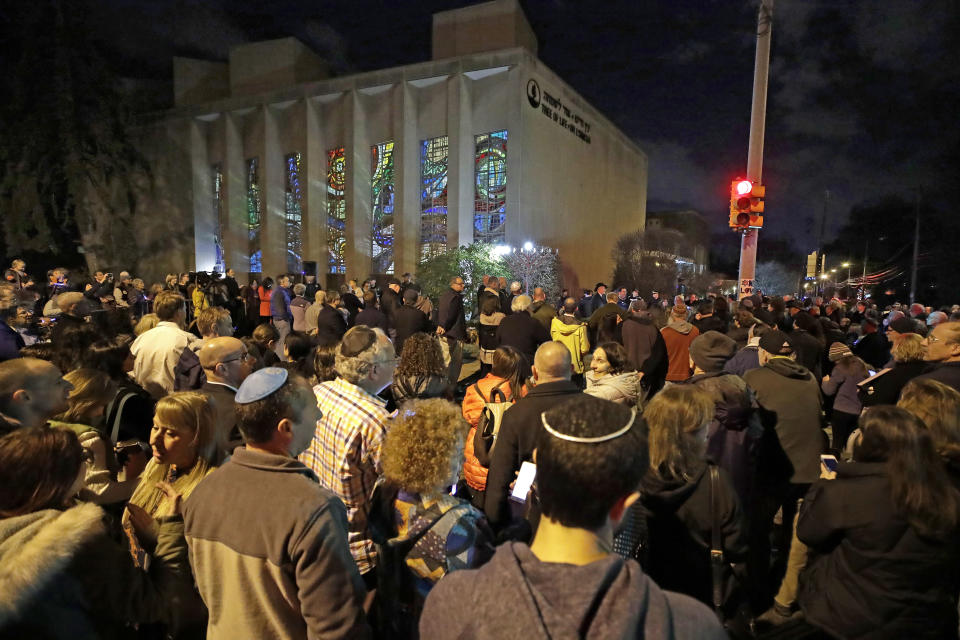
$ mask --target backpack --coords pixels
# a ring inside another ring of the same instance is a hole
[[[479,417],[474,438],[474,454],[482,466],[489,467],[491,456],[502,421],[504,412],[513,405],[512,394],[509,402],[500,387],[504,382],[500,382],[491,391],[489,399],[484,397],[477,383],[474,387],[477,393],[484,402],[484,406]]]

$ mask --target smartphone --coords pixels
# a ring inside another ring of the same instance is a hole
[[[513,491],[511,493],[510,498],[518,502],[525,503],[529,491],[535,478],[536,472],[536,464],[525,460],[522,465],[514,485]]]
[[[825,454],[820,456],[821,463],[830,471],[835,473],[838,468],[838,459],[833,455]]]

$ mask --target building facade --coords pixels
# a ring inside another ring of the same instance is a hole
[[[433,61],[342,77],[329,77],[325,63],[294,38],[242,45],[231,51],[229,63],[174,59],[175,108],[146,120],[138,131],[140,146],[152,167],[153,183],[138,201],[140,229],[164,239],[153,261],[174,268],[204,270],[232,267],[239,273],[273,274],[317,269],[320,282],[378,274],[413,272],[422,260],[452,247],[479,241],[518,246],[528,241],[558,249],[567,287],[608,279],[612,270],[610,251],[619,234],[644,227],[648,161],[643,151],[536,58],[536,40],[516,0],[499,0],[433,15]]]

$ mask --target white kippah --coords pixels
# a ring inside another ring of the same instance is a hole
[[[561,433],[549,425],[546,418],[546,412],[541,414],[541,420],[544,427],[548,433],[555,437],[566,441],[578,443],[598,443],[614,439],[626,433],[631,429],[636,417],[636,410],[631,408],[631,415],[629,420],[625,426],[614,432],[602,436],[590,437],[579,437]]]

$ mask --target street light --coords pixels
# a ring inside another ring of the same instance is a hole
[[[529,241],[528,241],[524,243],[523,248],[526,251],[532,251],[534,247],[533,243]]]

